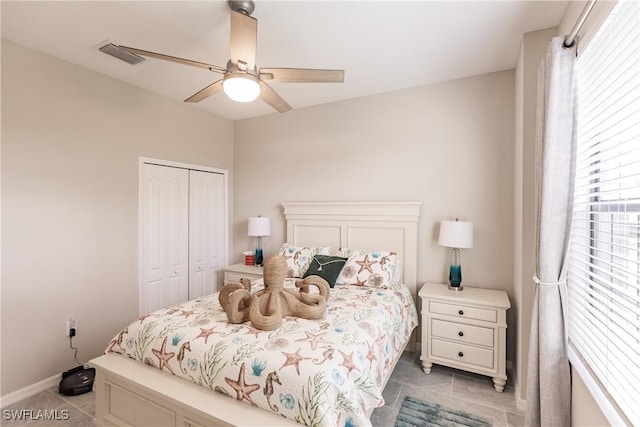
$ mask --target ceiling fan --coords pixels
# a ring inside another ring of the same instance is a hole
[[[231,11],[230,58],[224,67],[120,45],[119,48],[132,54],[164,60],[205,69],[218,73],[223,74],[223,77],[186,99],[185,102],[198,102],[223,90],[227,96],[233,100],[241,102],[251,102],[259,96],[263,101],[279,112],[289,111],[293,108],[265,82],[282,82],[287,83],[310,82],[335,82],[342,83],[344,79],[344,70],[288,68],[262,68],[258,70],[255,63],[257,39],[257,20],[250,16],[255,7],[254,0],[228,0]]]

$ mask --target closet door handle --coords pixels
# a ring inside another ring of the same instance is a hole
[[[464,335],[463,331],[459,331],[458,334],[460,337],[463,337]]]
[[[463,357],[464,356],[463,352],[459,352],[458,355],[459,357]]]
[[[463,310],[459,310],[458,313],[460,315],[464,315],[464,311]]]

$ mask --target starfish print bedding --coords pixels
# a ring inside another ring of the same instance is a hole
[[[382,394],[383,383],[418,321],[417,312],[409,290],[402,284],[392,284],[384,289],[350,285],[335,286],[331,291],[324,317],[318,321],[287,316],[280,327],[271,331],[263,331],[253,328],[250,323],[230,324],[218,301],[217,293],[186,302],[142,316],[124,329],[110,342],[105,352],[118,353],[246,403],[270,411],[308,426],[370,426],[368,413],[374,408],[384,405]],[[286,279],[285,287],[295,287],[293,279]]]

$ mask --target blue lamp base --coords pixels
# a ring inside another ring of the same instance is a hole
[[[459,291],[463,290],[463,286],[461,286],[462,278],[460,261],[459,252],[459,248],[454,248],[452,252],[453,257],[452,260],[452,264],[450,265],[449,278],[449,289],[452,290]]]
[[[463,286],[461,284],[461,269],[460,265],[450,265],[449,279],[449,283],[450,283],[448,288],[452,290],[459,291],[463,290]]]
[[[257,243],[256,247],[255,254],[254,262],[256,266],[263,266],[264,258],[263,259],[262,240],[262,236],[258,236],[257,239]]]
[[[262,266],[264,261],[263,257],[263,253],[262,249],[256,249],[255,252],[254,262],[256,266]]]

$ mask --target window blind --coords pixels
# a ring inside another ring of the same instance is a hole
[[[619,1],[594,37],[578,58],[578,140],[575,195],[569,255],[568,290],[568,331],[570,344],[587,365],[619,412],[633,425],[640,425],[640,305],[640,1]]]

